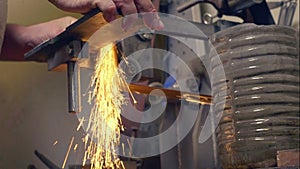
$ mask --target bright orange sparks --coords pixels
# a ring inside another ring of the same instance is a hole
[[[121,91],[127,88],[126,84],[123,77],[119,71],[118,73],[118,66],[116,48],[112,43],[101,49],[99,58],[97,56],[96,62],[95,71],[92,77],[92,81],[91,88],[93,89],[91,93],[90,100],[94,100],[94,105],[89,118],[87,130],[89,134],[90,140],[84,138],[86,145],[86,151],[84,159],[84,164],[88,159],[91,163],[91,169],[100,169],[104,168],[115,169],[121,169],[125,168],[122,162],[115,153],[120,141],[120,131],[122,130],[121,117],[121,106],[125,103],[125,99]]]
[[[70,151],[74,141],[74,136],[73,136],[70,142],[69,147],[64,160],[62,167],[62,169],[64,169],[68,158],[70,153]]]

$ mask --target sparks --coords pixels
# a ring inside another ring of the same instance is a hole
[[[75,144],[74,149],[73,147],[74,152],[76,152],[78,147],[78,144]]]
[[[122,75],[118,70],[117,54],[116,47],[111,44],[101,49],[100,56],[96,58],[95,70],[91,80],[91,85],[92,91],[89,99],[94,105],[89,118],[87,130],[89,134],[89,139],[85,138],[86,149],[85,156],[83,160],[84,164],[89,159],[91,163],[91,169],[100,169],[104,168],[115,169],[123,169],[125,168],[122,161],[118,157],[116,153],[120,140],[120,133],[122,129],[121,116],[121,107],[125,102],[124,95],[120,92],[122,91],[128,88],[128,87]]]
[[[77,128],[76,131],[80,131],[79,130],[82,126],[84,121],[84,117],[83,116],[80,120],[79,118],[79,123]]]
[[[70,151],[74,141],[74,137],[72,137],[70,142],[69,147],[64,160],[62,167],[62,169],[64,169],[69,155],[70,153]]]
[[[57,139],[55,142],[54,140],[53,146],[54,146],[58,144],[58,143]]]

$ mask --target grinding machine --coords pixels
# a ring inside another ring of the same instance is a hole
[[[121,19],[113,23],[106,23],[99,9],[92,10],[70,26],[62,33],[56,37],[42,44],[25,54],[25,59],[30,61],[47,62],[49,71],[61,71],[66,73],[68,78],[68,108],[70,113],[75,113],[79,118],[84,110],[91,110],[85,103],[87,99],[84,94],[88,84],[84,82],[91,73],[96,51],[108,43],[115,43],[119,51],[118,59],[121,66],[124,62],[121,55],[128,56],[129,64],[123,70],[130,80],[129,88],[137,98],[141,110],[145,110],[148,104],[155,104],[165,102],[158,97],[165,96],[168,100],[165,113],[151,123],[133,125],[127,133],[133,140],[137,137],[148,137],[165,132],[180,115],[181,108],[180,103],[189,105],[190,110],[196,108],[196,116],[188,115],[188,110],[184,111],[182,116],[195,120],[188,132],[180,136],[180,132],[173,138],[178,139],[178,145],[171,147],[166,151],[161,151],[165,141],[157,140],[151,150],[158,149],[158,153],[140,158],[137,152],[136,156],[122,158],[129,168],[150,169],[183,169],[218,168],[299,168],[299,32],[290,27],[297,2],[292,0],[268,2],[264,0],[201,0],[178,2],[166,1],[161,2],[160,11],[171,14],[188,12],[194,5],[207,3],[211,4],[217,11],[216,17],[206,13],[203,18],[202,22],[188,21],[172,15],[162,14],[160,16],[166,27],[162,30],[152,30],[143,24],[141,19],[129,30],[125,30],[115,25],[120,25]],[[183,58],[190,54],[176,47],[183,38],[186,43],[181,43],[192,53],[200,52],[193,45],[204,44],[204,50],[192,57],[187,64],[196,80],[189,81],[188,75],[185,71],[180,75],[162,71],[176,69],[177,74],[180,67],[181,61],[173,60],[170,53],[164,51],[171,51]],[[235,22],[221,19],[214,21],[224,15],[236,16],[242,19],[243,23]],[[35,153],[49,168],[58,168],[40,153]],[[273,19],[270,9],[281,8],[277,23]],[[181,29],[180,25],[188,25],[192,28]],[[74,165],[69,168],[81,168],[81,165]],[[201,131],[214,131],[207,135]],[[165,50],[148,50],[157,47]],[[156,58],[149,62],[145,58]],[[90,71],[80,71],[81,67]],[[158,89],[163,92],[151,92]],[[142,150],[146,147],[136,146]],[[178,123],[177,132],[181,129]],[[144,101],[147,96],[150,101]],[[146,65],[151,63],[152,67]]]

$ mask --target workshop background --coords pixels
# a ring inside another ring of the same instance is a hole
[[[75,132],[78,124],[76,115],[69,114],[67,108],[67,92],[66,73],[52,72],[47,71],[47,64],[24,62],[1,62],[0,65],[0,122],[0,169],[24,169],[32,163],[38,168],[47,168],[34,154],[35,149],[47,156],[56,164],[62,166],[71,139],[74,135],[76,137],[75,142],[82,143],[79,139],[83,131]],[[63,12],[45,0],[10,0],[8,6],[8,23],[14,23],[26,25],[39,23],[71,14]],[[78,164],[81,158],[71,153],[67,164]],[[57,145],[53,146],[54,142],[58,141]]]
[[[66,166],[74,164],[81,164],[83,153],[79,152],[83,150],[81,138],[84,134],[82,130],[76,132],[78,121],[77,116],[68,113],[67,100],[67,81],[65,73],[51,72],[47,72],[47,64],[42,63],[22,62],[0,62],[0,158],[0,169],[24,169],[31,164],[35,165],[38,169],[46,168],[38,158],[34,155],[34,151],[37,150],[45,155],[56,164],[61,166],[64,160],[71,139],[74,135],[75,140],[74,142],[80,144],[76,153],[71,151]],[[46,21],[63,16],[71,15],[77,17],[81,15],[66,13],[56,8],[46,0],[9,0],[8,17],[8,23],[14,23],[28,25]],[[299,28],[299,1],[293,23],[293,27]],[[278,16],[279,9],[272,10],[274,16]],[[193,20],[200,20],[200,19],[194,16]],[[212,10],[208,7],[201,10]]]

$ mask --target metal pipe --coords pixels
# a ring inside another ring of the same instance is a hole
[[[67,63],[67,67],[68,83],[68,109],[69,113],[76,113],[77,111],[77,92],[78,87],[77,86],[77,82],[75,76],[75,61],[70,61]]]

